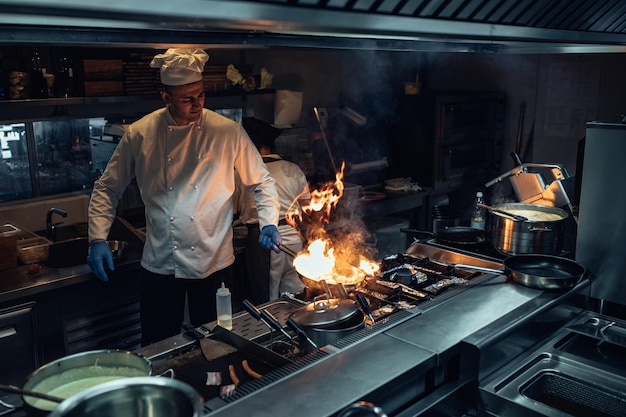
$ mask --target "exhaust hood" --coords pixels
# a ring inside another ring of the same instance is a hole
[[[3,12],[0,16],[0,43],[62,43],[80,45],[136,45],[156,47],[195,45],[254,47],[272,46],[426,51],[490,52],[495,53],[559,53],[626,52],[626,2],[619,0],[371,0],[186,0],[166,1],[110,0],[98,3],[81,0],[0,0]]]

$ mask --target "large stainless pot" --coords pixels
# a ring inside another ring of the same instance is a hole
[[[290,317],[302,328],[315,343],[319,347],[332,343],[356,330],[364,327],[365,321],[365,317],[358,304],[354,301],[350,299],[329,299],[322,296],[293,312]]]
[[[490,211],[490,231],[491,241],[494,248],[505,255],[528,254],[540,254],[559,255],[562,249],[565,220],[570,216],[567,212],[559,208],[539,205],[519,203],[507,203],[494,206],[494,208],[509,213],[525,217],[529,220],[521,221],[495,211]]]
[[[203,402],[198,392],[188,384],[172,378],[139,377],[116,380],[98,385],[85,390],[63,401],[48,417],[118,417],[122,416],[145,417],[198,417],[202,415]]]
[[[24,389],[47,394],[66,399],[92,386],[122,378],[148,376],[152,375],[152,367],[150,362],[147,358],[131,352],[119,350],[94,350],[66,356],[41,366],[28,377],[24,385]],[[56,408],[58,404],[54,402],[28,396],[23,396],[25,405],[36,411],[48,412]]]

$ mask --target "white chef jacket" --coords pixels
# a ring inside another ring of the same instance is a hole
[[[140,265],[151,272],[183,278],[203,278],[232,264],[235,260],[232,243],[233,195],[235,188],[234,169],[239,173],[242,183],[253,192],[259,215],[260,227],[278,223],[279,206],[275,183],[256,148],[241,125],[206,108],[198,121],[182,126],[177,126],[166,106],[147,115],[129,126],[113,154],[102,176],[95,182],[89,206],[89,240],[106,239],[115,216],[118,201],[131,181],[135,176],[145,205],[146,225],[146,240]]]

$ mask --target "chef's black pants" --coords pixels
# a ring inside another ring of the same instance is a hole
[[[246,266],[246,274],[243,284],[243,296],[255,305],[259,305],[269,301],[269,294],[270,252],[259,244],[259,240],[260,232],[258,223],[248,225],[248,234],[246,240],[245,260]]]
[[[216,292],[223,282],[227,288],[233,288],[233,267],[231,266],[218,271],[203,279],[190,279],[176,278],[172,275],[166,275],[156,274],[141,268],[140,311],[142,334],[142,346],[162,340],[180,333],[185,311],[186,300],[189,308],[189,321],[192,326],[196,327],[216,320],[216,309],[215,300]]]

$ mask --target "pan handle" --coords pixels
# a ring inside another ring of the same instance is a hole
[[[528,228],[529,232],[550,232],[553,230],[547,226],[541,227],[532,226]]]
[[[299,339],[300,340],[309,343],[314,350],[317,350],[318,348],[317,344],[311,339],[303,328],[291,317],[289,317],[286,322],[287,325],[295,331]],[[301,348],[304,353],[305,349]]]
[[[29,390],[19,388],[14,386],[1,384],[0,387],[0,391],[3,391],[20,395],[38,398],[53,402],[60,403],[65,399],[59,397],[50,395],[45,393],[37,392]]]
[[[375,322],[374,317],[373,317],[371,308],[364,294],[359,292],[356,293],[356,298],[363,311],[371,321],[372,326]]]
[[[435,237],[435,233],[429,231],[425,231],[408,228],[402,228],[399,230],[403,233],[406,233],[408,236],[413,238],[414,242],[421,242],[422,240],[426,240],[431,239]],[[419,237],[422,236],[424,237]]]
[[[466,269],[484,272],[489,273],[500,274],[500,275],[504,274],[504,271],[499,269],[489,268],[476,266],[472,265],[462,264],[453,264],[449,266],[451,266],[455,268]]]

